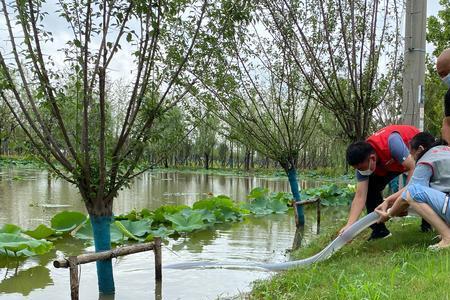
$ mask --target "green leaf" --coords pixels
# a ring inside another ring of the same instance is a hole
[[[74,237],[79,239],[86,240],[93,240],[93,233],[92,226],[90,220],[88,220],[75,232]]]
[[[151,227],[152,221],[149,219],[143,219],[145,220],[133,221],[125,220],[117,221],[115,222],[120,222],[132,235],[140,237],[145,235],[151,231]]]
[[[205,225],[203,222],[203,213],[196,210],[184,209],[183,211],[176,213],[172,215],[165,215],[166,219],[172,222],[172,226],[175,231],[180,232],[191,232],[195,230],[201,229],[205,227]]]
[[[13,224],[4,224],[2,228],[0,229],[0,233],[6,233],[17,234],[21,232],[23,230],[20,227]]]
[[[169,229],[164,226],[162,226],[155,230],[152,230],[149,236],[156,237],[160,237],[163,239],[167,238],[167,237],[175,232],[174,230]]]
[[[0,249],[4,249],[7,255],[12,256],[16,253],[22,250],[28,250],[35,254],[43,254],[49,251],[53,246],[51,242],[44,240],[38,240],[31,238],[24,237],[18,234],[4,233],[0,233]]]
[[[143,241],[143,239],[139,238],[131,233],[121,222],[122,221],[115,221],[113,224],[116,226],[125,237],[138,241]]]
[[[72,211],[65,211],[55,215],[51,220],[51,227],[56,230],[58,231],[65,232],[69,232],[76,228],[78,226],[84,223],[87,219],[86,215],[80,212]]]
[[[283,202],[275,199],[269,202],[267,208],[273,212],[274,213],[280,214],[281,213],[285,213],[288,209],[287,205]]]
[[[49,237],[55,234],[56,232],[54,229],[50,228],[43,224],[41,224],[33,230],[24,231],[25,234],[32,237],[36,239],[44,239]]]

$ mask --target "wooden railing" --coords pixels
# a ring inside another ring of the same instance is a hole
[[[155,259],[155,280],[160,283],[162,279],[162,269],[161,246],[161,239],[157,236],[153,242],[121,247],[102,252],[90,253],[84,254],[77,256],[72,256],[54,261],[53,264],[55,268],[69,268],[70,274],[71,300],[79,300],[79,288],[78,269],[78,265],[84,264],[101,260],[111,259],[117,257],[141,252],[153,250]]]

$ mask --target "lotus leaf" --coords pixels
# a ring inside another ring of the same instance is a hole
[[[25,237],[18,234],[4,233],[0,233],[0,248],[6,250],[5,253],[8,255],[13,255],[22,250],[26,250],[30,251],[34,254],[42,254],[47,252],[51,249],[53,245],[51,242],[44,240],[38,240],[31,238]],[[23,252],[26,254],[30,254],[32,253],[27,253]]]
[[[65,232],[69,232],[76,228],[78,226],[84,223],[87,219],[86,215],[80,212],[72,211],[63,211],[63,212],[56,214],[51,220],[51,227],[56,230],[58,231]]]
[[[49,237],[55,234],[56,232],[54,229],[50,228],[45,225],[41,224],[36,229],[32,230],[24,231],[25,234],[32,237],[36,239],[44,239]]]
[[[171,221],[173,225],[173,229],[178,232],[191,232],[198,229],[204,228],[205,224],[203,222],[203,213],[196,210],[185,209],[180,212],[170,215],[163,215],[167,220]]]
[[[214,210],[220,208],[234,208],[235,206],[234,202],[228,197],[224,195],[219,195],[219,196],[208,199],[199,200],[193,204],[193,209],[201,209]]]
[[[274,213],[285,213],[288,209],[287,205],[284,202],[274,199],[268,203],[267,208],[271,210]]]
[[[144,240],[134,235],[125,227],[121,221],[115,221],[114,224],[120,231],[124,236],[130,239],[132,239],[138,241],[142,241]],[[130,222],[129,220],[128,222]]]
[[[86,240],[93,240],[93,235],[92,226],[90,220],[88,219],[84,224],[80,226],[76,232],[75,231],[74,237],[79,239]]]
[[[151,236],[156,237],[156,236],[160,237],[164,239],[168,237],[170,235],[174,233],[176,231],[167,228],[164,226],[162,226],[155,230],[152,230],[150,234]]]
[[[23,230],[20,227],[13,224],[4,224],[2,228],[0,229],[0,233],[8,233],[17,234],[21,232]]]
[[[135,221],[123,220],[117,222],[119,222],[125,227],[127,231],[131,233],[132,235],[140,237],[145,235],[151,231],[151,226],[152,222],[149,218],[144,220]]]
[[[171,215],[179,212],[190,207],[183,205],[177,205],[179,206],[171,205],[164,205],[166,206],[162,206],[155,210],[152,216],[153,221],[158,224],[167,222],[168,221],[170,221],[165,218],[166,215]]]
[[[259,187],[252,189],[250,193],[247,197],[247,198],[252,199],[257,199],[264,198],[266,197],[268,193],[268,189],[260,187]]]

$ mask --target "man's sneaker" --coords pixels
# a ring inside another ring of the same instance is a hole
[[[375,240],[378,239],[386,238],[392,235],[389,230],[385,229],[383,230],[373,230],[368,240],[369,241]]]

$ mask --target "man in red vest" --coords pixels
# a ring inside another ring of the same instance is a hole
[[[356,169],[357,184],[354,198],[352,202],[347,224],[340,231],[340,235],[351,225],[357,221],[365,205],[368,213],[372,212],[377,206],[383,202],[382,192],[386,185],[393,179],[404,172],[408,172],[407,182],[414,172],[415,163],[408,149],[409,142],[416,134],[420,132],[416,127],[407,125],[393,125],[383,128],[369,137],[366,141],[355,142],[348,146],[346,154],[347,163]],[[386,237],[390,235],[389,231],[383,223],[371,225],[372,231],[369,240]],[[399,191],[387,197],[395,199],[399,196],[402,190]]]

